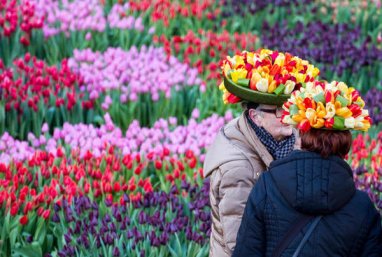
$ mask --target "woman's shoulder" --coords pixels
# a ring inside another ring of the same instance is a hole
[[[371,200],[368,194],[365,192],[357,189],[354,194],[350,201],[342,208],[342,211],[350,213],[352,213],[352,216],[356,216],[359,220],[364,220],[366,221],[370,219],[374,216],[380,216],[380,214],[377,210],[375,205],[374,204]]]

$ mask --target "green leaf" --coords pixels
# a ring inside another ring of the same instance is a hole
[[[277,95],[280,95],[283,91],[284,93],[285,85],[284,84],[280,84],[273,92]]]
[[[338,116],[334,116],[334,120],[333,129],[338,129],[340,130],[345,128],[344,121],[346,120],[342,117]]]
[[[294,104],[290,106],[289,110],[291,115],[293,115],[297,114],[299,110],[297,105]]]
[[[9,238],[11,249],[13,249],[15,245],[17,237],[19,234],[19,227],[15,227],[17,228],[13,228],[10,233],[9,236]]]
[[[244,87],[248,87],[249,85],[249,81],[251,80],[243,78],[239,78],[237,82],[237,84]]]
[[[325,100],[324,93],[322,92],[318,94],[313,97],[316,102],[320,102],[325,103]]]
[[[51,251],[53,247],[54,238],[53,237],[51,234],[48,234],[46,238],[47,238],[47,246],[46,250],[49,251]]]
[[[21,248],[14,249],[14,254],[23,256],[24,257],[42,257],[42,250],[40,244],[37,242],[32,242],[32,244],[20,247]]]
[[[34,239],[36,240],[42,245],[45,239],[46,233],[46,228],[45,221],[44,219],[40,217],[37,222],[37,226],[36,231],[34,235]]]
[[[344,97],[340,95],[339,95],[335,98],[337,99],[335,100],[340,102],[342,107],[346,107],[348,105],[349,101]]]

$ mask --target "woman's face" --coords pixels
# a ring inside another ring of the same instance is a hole
[[[269,132],[276,141],[280,141],[292,135],[293,130],[291,125],[286,125],[281,122],[281,116],[283,112],[282,108],[280,107],[269,105],[263,105],[261,104],[256,110],[252,109],[249,112],[250,116],[253,120],[257,126],[262,127]]]

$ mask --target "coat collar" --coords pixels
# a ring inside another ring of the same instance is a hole
[[[251,149],[256,153],[257,153],[266,166],[268,168],[270,164],[274,159],[273,158],[266,148],[261,142],[257,136],[256,135],[253,129],[245,116],[245,113],[243,112],[238,121],[238,127],[239,129],[243,134],[247,140],[247,142]]]

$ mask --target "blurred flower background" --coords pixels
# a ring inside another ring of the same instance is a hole
[[[245,49],[251,51],[262,47],[289,52],[321,68],[320,79],[341,80],[361,91],[374,123],[368,133],[355,133],[352,149],[346,159],[353,169],[357,187],[367,192],[378,209],[382,210],[382,28],[381,0],[345,1],[313,0],[232,1],[190,0],[80,0],[0,0],[0,217],[0,256],[208,256],[211,219],[208,194],[210,182],[202,177],[202,167],[206,151],[220,128],[241,113],[238,106],[224,105],[219,89],[221,60],[226,56],[238,53]]]

